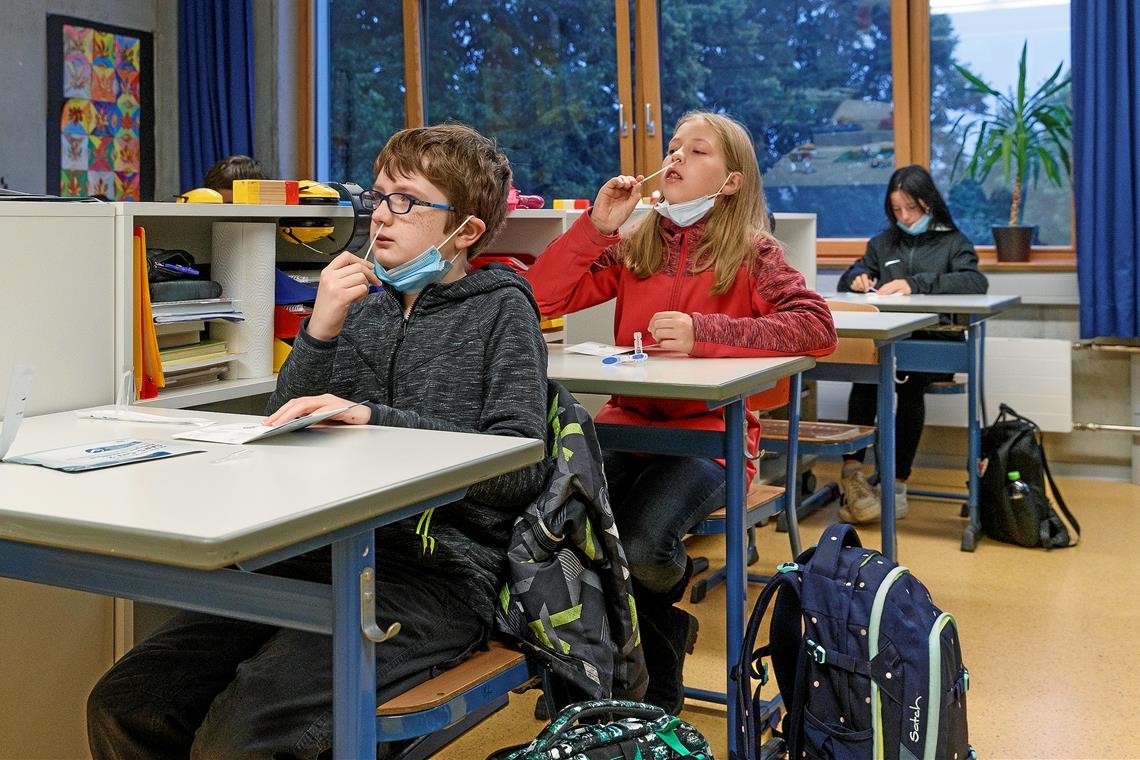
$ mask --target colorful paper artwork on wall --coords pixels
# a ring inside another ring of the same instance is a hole
[[[48,192],[66,197],[97,196],[117,201],[150,199],[153,187],[152,122],[153,105],[150,101],[151,35],[58,16],[49,16],[49,56],[58,51],[48,76],[56,79],[49,83],[49,120],[55,112],[57,146],[49,147]]]

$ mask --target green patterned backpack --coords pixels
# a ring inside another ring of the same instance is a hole
[[[667,714],[661,708],[643,703],[617,700],[596,700],[575,703],[562,710],[530,745],[499,750],[487,760],[613,760],[618,757],[633,760],[671,760],[675,758],[690,758],[694,760],[712,760],[713,756],[707,740],[696,728],[679,718]],[[590,718],[605,720],[599,723],[580,723]]]

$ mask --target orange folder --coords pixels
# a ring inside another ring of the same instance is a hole
[[[149,281],[144,228],[135,226],[133,234],[134,272],[134,303],[133,366],[136,389],[136,400],[154,398],[165,384],[153,318],[149,287]]]

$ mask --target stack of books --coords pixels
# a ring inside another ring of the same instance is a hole
[[[161,349],[159,353],[165,380],[165,387],[179,387],[218,380],[227,368],[227,363],[237,355],[228,352],[226,340],[200,340],[195,343]]]
[[[214,298],[152,303],[152,315],[156,325],[183,322],[189,322],[213,319],[222,319],[233,322],[244,321],[244,316],[240,310],[238,302],[228,298]]]

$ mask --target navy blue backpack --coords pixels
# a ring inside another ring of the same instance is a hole
[[[741,661],[734,672],[739,717],[737,749],[739,757],[768,755],[770,744],[762,754],[757,742],[764,718],[759,687],[768,681],[764,658],[770,658],[787,713],[777,734],[791,759],[834,758],[842,760],[968,760],[974,753],[968,742],[966,711],[968,673],[963,663],[955,617],[936,608],[926,588],[904,568],[874,550],[863,548],[853,526],[838,524],[827,527],[817,546],[804,551],[794,563],[783,563],[765,588],[749,620]],[[769,643],[756,649],[756,635],[770,606],[772,610]]]

